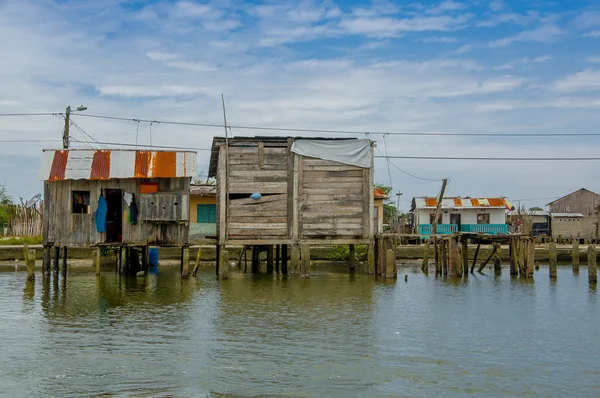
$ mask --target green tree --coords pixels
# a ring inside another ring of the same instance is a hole
[[[9,222],[10,218],[10,212],[12,204],[11,198],[8,194],[5,183],[0,186],[0,227],[2,227]]]
[[[540,207],[533,207],[528,210],[532,211],[542,211],[544,210]]]
[[[385,195],[389,197],[390,193],[391,193],[392,187],[384,185],[379,183],[375,183],[374,186],[376,188],[380,189],[384,191]]]

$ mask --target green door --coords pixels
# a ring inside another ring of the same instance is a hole
[[[197,223],[216,223],[216,204],[197,204]]]

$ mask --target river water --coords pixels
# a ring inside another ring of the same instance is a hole
[[[0,395],[9,397],[32,396],[285,397],[532,396],[600,396],[600,306],[597,289],[589,287],[585,266],[577,276],[568,268],[560,268],[557,282],[550,282],[547,268],[536,272],[534,282],[511,278],[505,269],[502,277],[476,275],[465,281],[451,281],[423,275],[414,268],[401,268],[398,282],[378,281],[363,275],[349,276],[346,272],[317,269],[310,279],[235,274],[229,281],[217,282],[213,269],[202,269],[197,279],[180,281],[177,267],[162,267],[159,275],[145,278],[121,277],[108,269],[97,279],[91,268],[71,268],[66,280],[43,281],[39,274],[34,284],[25,283],[26,273],[4,268],[0,275]]]

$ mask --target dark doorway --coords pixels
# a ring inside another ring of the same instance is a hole
[[[119,189],[105,189],[105,196],[107,203],[106,233],[106,242],[109,243],[122,242],[122,215],[123,209],[122,205],[123,201],[123,191]]]
[[[460,231],[461,221],[461,214],[451,214],[450,217],[450,224],[457,225],[457,226]]]

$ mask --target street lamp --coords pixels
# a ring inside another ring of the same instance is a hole
[[[67,106],[65,114],[65,127],[63,135],[63,149],[67,149],[69,148],[70,140],[69,136],[70,116],[71,112],[75,112],[79,111],[79,112],[87,110],[87,107],[81,105],[76,108],[77,109],[72,111],[70,106]]]

